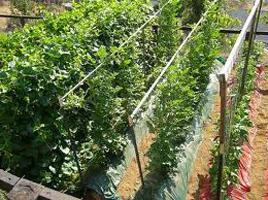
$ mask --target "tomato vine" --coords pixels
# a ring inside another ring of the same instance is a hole
[[[211,10],[206,18],[205,22],[201,26],[198,33],[193,37],[185,51],[186,55],[173,66],[169,70],[165,80],[161,85],[157,96],[154,122],[155,126],[156,138],[149,152],[151,170],[159,171],[164,174],[175,172],[177,164],[180,159],[177,156],[182,149],[181,145],[186,141],[187,134],[192,131],[191,128],[192,122],[199,102],[203,95],[209,80],[209,75],[213,69],[213,64],[218,52],[219,29],[218,16],[217,12],[219,9],[219,5],[215,5]]]
[[[241,147],[247,139],[248,134],[248,130],[252,127],[252,123],[249,118],[249,105],[250,97],[251,93],[254,88],[254,82],[257,60],[261,53],[263,48],[261,44],[255,44],[254,51],[249,63],[247,78],[247,81],[245,87],[246,91],[239,102],[236,108],[232,105],[228,110],[228,117],[231,111],[235,109],[234,115],[231,122],[228,122],[228,127],[227,131],[229,136],[226,142],[226,146],[228,150],[225,157],[225,162],[223,176],[223,187],[224,195],[227,199],[227,191],[228,187],[236,185],[238,181],[239,160],[242,152]],[[211,181],[212,187],[212,191],[215,192],[217,188],[218,168],[218,162],[219,142],[215,141],[214,147],[212,150],[212,154],[214,158],[210,170]],[[238,91],[244,62],[240,61],[237,66],[236,73],[237,84],[232,90],[230,95],[234,97],[238,95]]]
[[[77,5],[73,11],[63,13],[58,16],[47,14],[45,20],[33,26],[29,25],[22,29],[6,35],[2,33],[0,44],[1,53],[0,74],[0,124],[1,128],[0,137],[0,164],[2,168],[8,169],[19,176],[25,175],[32,180],[59,189],[75,190],[74,184],[78,179],[78,172],[71,146],[75,145],[78,153],[79,163],[84,172],[90,167],[103,168],[115,157],[120,157],[126,142],[124,131],[126,124],[126,116],[133,108],[144,93],[147,82],[145,65],[152,68],[154,65],[143,58],[144,54],[148,57],[151,51],[144,51],[141,41],[150,42],[154,36],[149,25],[145,30],[145,35],[137,37],[105,63],[103,67],[77,91],[68,97],[64,103],[60,104],[58,100],[68,89],[84,77],[88,72],[92,70],[110,54],[114,51],[139,27],[148,19],[148,15],[151,11],[150,7],[141,0],[129,1],[100,1],[87,0]]]

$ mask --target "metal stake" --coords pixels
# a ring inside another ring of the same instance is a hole
[[[82,171],[80,165],[79,160],[76,149],[76,145],[69,131],[69,137],[71,145],[71,149],[73,153],[75,163],[76,163],[78,171],[80,177],[80,181],[82,181],[83,176],[82,175]]]
[[[244,92],[246,79],[247,78],[248,68],[250,56],[251,55],[254,43],[254,36],[256,21],[256,15],[255,13],[254,18],[251,27],[251,28],[249,36],[249,43],[248,48],[246,53],[245,64],[242,72],[242,76],[240,88],[239,93],[239,100],[240,100]]]
[[[263,0],[261,0],[258,12],[257,16],[257,20],[255,30],[255,34],[254,39],[256,39],[256,37],[258,29],[259,21],[261,13],[263,2]]]
[[[141,180],[142,186],[144,186],[144,179],[141,165],[139,153],[138,148],[137,142],[134,129],[133,118],[132,120],[131,116],[128,117],[129,130],[133,140],[134,149],[135,149],[136,158],[138,166],[138,168]]]

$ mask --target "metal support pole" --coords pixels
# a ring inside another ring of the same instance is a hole
[[[26,19],[43,19],[43,17],[41,16],[34,16],[20,15],[5,14],[0,14],[0,18],[11,18]]]
[[[24,27],[26,23],[25,18],[20,18],[20,22],[22,27]]]
[[[71,149],[73,153],[75,163],[76,163],[78,171],[80,177],[80,181],[82,181],[83,175],[82,177],[82,172],[79,161],[77,154],[76,147],[76,145],[72,137],[70,131],[69,133],[69,137],[71,145]]]
[[[138,166],[138,168],[139,172],[142,185],[143,187],[144,185],[144,179],[141,165],[140,158],[139,154],[138,147],[135,134],[134,129],[133,119],[129,116],[128,118],[129,130],[133,140],[134,149],[135,149],[136,158]]]
[[[239,34],[241,33],[241,29],[233,29],[225,28],[221,28],[219,31],[220,33],[225,34]],[[188,32],[192,30],[192,28],[187,26],[182,26],[178,27],[178,29],[183,31]],[[256,35],[260,35],[267,36],[268,35],[268,31],[256,31],[255,33]],[[157,33],[158,28],[159,30],[159,25],[152,25],[152,29],[154,33]],[[161,25],[164,27],[171,27],[168,25]],[[250,37],[249,36],[249,32],[247,32],[247,34],[246,38]]]
[[[252,53],[254,42],[254,34],[256,27],[256,14],[255,12],[254,18],[252,23],[249,37],[249,41],[248,48],[246,54],[244,67],[242,72],[242,76],[241,83],[239,91],[239,100],[240,100],[244,92],[245,88],[245,84],[247,76],[248,70],[249,61],[251,53]]]
[[[74,157],[78,170],[79,175],[81,180],[82,180],[83,176],[82,175],[82,171],[80,166],[79,161],[77,154],[76,147],[74,141],[71,141],[71,144]]]
[[[225,154],[224,156],[225,144],[225,130],[226,110],[226,103],[227,89],[227,85],[226,78],[224,74],[220,74],[218,78],[219,78],[220,86],[221,107],[220,114],[220,130],[219,134],[220,138],[219,157],[218,170],[217,191],[216,198],[218,200],[223,200],[222,188],[223,180],[223,173]]]
[[[145,33],[145,29],[143,29],[142,32],[141,37],[142,35],[142,50],[143,56],[145,59],[146,53],[145,40],[145,35],[146,37]]]
[[[255,34],[254,39],[256,39],[256,37],[258,29],[259,21],[261,13],[263,2],[263,0],[261,0],[260,3],[260,4],[257,15],[257,20],[255,30]]]

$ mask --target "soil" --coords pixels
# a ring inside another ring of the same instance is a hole
[[[0,13],[3,14],[11,14],[9,3],[8,1],[2,1],[0,0]],[[6,30],[6,29],[8,25],[9,19],[7,18],[0,18],[0,30],[1,32]]]
[[[262,199],[266,192],[265,183],[266,183],[265,178],[266,171],[268,167],[268,141],[267,137],[268,129],[268,75],[267,77],[268,72],[268,68],[266,66],[265,73],[266,75],[265,80],[261,84],[259,90],[261,94],[261,100],[260,105],[257,111],[257,117],[255,123],[257,127],[257,133],[255,138],[253,142],[253,154],[252,163],[250,171],[251,183],[251,191],[248,193],[247,198],[249,200],[253,200]]]
[[[227,3],[228,7],[233,10],[242,9],[248,9],[252,7],[253,3],[253,1],[251,0],[243,0],[245,1],[237,0],[228,0]]]
[[[212,159],[212,156],[210,152],[213,146],[213,141],[217,135],[217,123],[219,118],[220,108],[220,99],[217,95],[214,107],[211,115],[209,119],[204,125],[204,129],[202,143],[201,143],[194,163],[192,172],[188,184],[188,191],[186,199],[189,200],[193,200],[198,199],[199,195],[200,185],[208,176],[209,174],[208,172],[210,160]]]
[[[139,188],[141,184],[137,163],[136,159],[133,159],[130,165],[125,172],[124,176],[121,181],[119,185],[117,190],[123,200],[125,200],[129,199],[134,196],[136,192]],[[156,134],[150,133],[144,137],[141,143],[138,148],[139,148],[141,164],[143,173],[145,173],[144,175],[146,175],[145,169],[148,166],[149,160],[146,154],[154,140]]]

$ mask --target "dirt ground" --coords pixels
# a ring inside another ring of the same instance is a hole
[[[257,127],[257,133],[255,138],[253,142],[253,155],[251,168],[250,172],[251,182],[251,191],[248,193],[247,198],[249,200],[257,200],[262,199],[266,192],[265,183],[266,183],[265,178],[265,174],[268,167],[268,140],[267,136],[268,130],[268,74],[268,69],[266,66],[265,73],[265,81],[262,82],[259,89],[261,94],[261,101],[260,105],[258,109],[257,117],[255,122]]]
[[[237,0],[227,0],[227,4],[230,9],[235,9],[233,10],[242,9],[247,9],[251,8],[253,4],[253,0],[243,0],[245,1]]]
[[[195,162],[194,163],[192,173],[188,183],[188,187],[187,200],[193,200],[198,199],[199,195],[199,186],[203,180],[207,177],[208,177],[208,171],[209,167],[208,165],[212,157],[210,150],[212,149],[213,145],[213,139],[216,137],[217,133],[217,122],[219,118],[220,108],[220,99],[217,95],[213,111],[208,121],[204,124],[203,138],[202,142],[198,150],[198,151]]]
[[[0,0],[0,13],[3,14],[9,14],[11,13],[9,5],[9,2],[7,1],[2,1]],[[1,32],[5,30],[6,30],[8,24],[8,20],[10,19],[7,18],[0,18],[0,30]]]
[[[126,200],[133,196],[138,189],[141,184],[137,163],[136,159],[133,159],[133,160],[128,168],[125,172],[125,174],[119,185],[117,190],[123,200]],[[141,163],[143,172],[145,172],[145,170],[147,166],[149,161],[147,156],[146,155],[155,137],[155,134],[151,133],[149,133],[142,141],[140,145],[139,144],[139,148]]]

